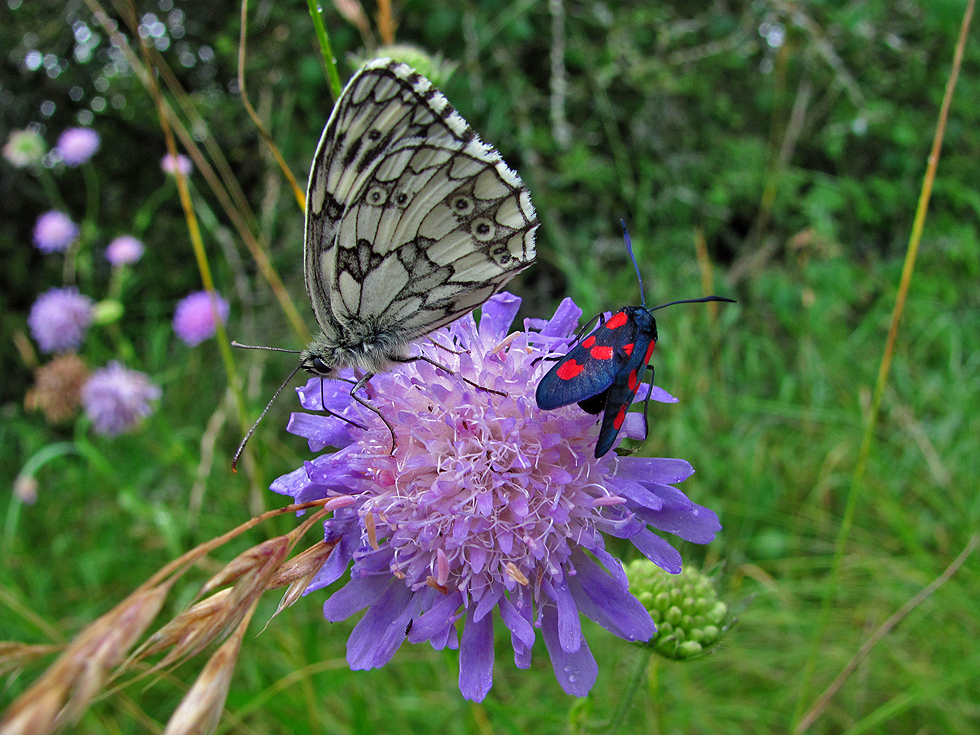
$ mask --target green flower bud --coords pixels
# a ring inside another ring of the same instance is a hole
[[[439,87],[443,86],[452,75],[457,67],[457,63],[445,60],[441,54],[431,54],[417,47],[407,44],[396,44],[388,46],[380,47],[369,56],[362,57],[354,56],[355,66],[362,64],[373,58],[387,57],[407,64]]]
[[[112,299],[106,299],[95,304],[93,318],[94,323],[99,324],[109,324],[118,321],[122,316],[124,311],[123,306],[118,300]]]
[[[657,627],[657,632],[651,640],[641,644],[672,660],[690,660],[704,655],[710,647],[716,644],[728,629],[725,623],[729,607],[717,599],[717,592],[706,574],[686,566],[678,575],[671,575],[644,558],[627,564],[626,571],[631,591],[648,611]]]

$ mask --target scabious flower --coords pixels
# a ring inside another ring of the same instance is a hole
[[[173,320],[173,327],[178,336],[189,346],[193,347],[214,335],[216,331],[215,310],[221,320],[222,324],[226,323],[230,310],[228,302],[216,294],[215,309],[213,308],[207,291],[198,291],[187,296],[178,303]]]
[[[43,158],[45,151],[45,145],[42,136],[35,130],[16,130],[11,132],[1,154],[14,166],[20,168],[39,165]]]
[[[45,253],[60,252],[69,248],[77,238],[80,232],[79,228],[68,215],[56,210],[51,210],[40,216],[36,222],[34,230],[34,242],[38,249]]]
[[[75,167],[88,162],[100,146],[100,137],[96,131],[86,127],[66,129],[60,136],[56,148],[65,164],[70,167]]]
[[[184,176],[189,176],[193,169],[193,165],[190,158],[182,154],[178,154],[173,157],[169,152],[162,157],[160,166],[167,175],[174,175],[178,171]]]
[[[93,301],[80,293],[76,287],[52,288],[40,295],[33,305],[28,318],[28,325],[32,335],[43,353],[62,352],[77,349],[82,343],[93,318]]]
[[[492,684],[494,614],[498,615],[510,633],[517,667],[528,668],[537,631],[541,633],[559,683],[570,694],[585,696],[597,677],[597,664],[581,631],[580,612],[626,641],[648,641],[656,630],[649,613],[631,593],[620,559],[605,549],[604,535],[628,539],[646,557],[672,574],[681,571],[681,555],[651,528],[697,543],[709,543],[721,526],[713,512],[692,502],[675,485],[694,472],[687,461],[606,455],[595,460],[596,418],[573,406],[545,412],[535,406],[534,387],[552,364],[541,359],[552,351],[567,352],[581,309],[566,299],[550,321],[529,321],[527,330],[506,336],[521,301],[508,293],[487,301],[479,327],[470,314],[431,336],[444,350],[422,341],[413,348],[455,371],[452,375],[419,360],[370,378],[364,396],[390,424],[398,441],[392,453],[391,436],[379,415],[350,400],[350,383],[313,379],[297,391],[305,410],[328,409],[358,425],[327,415],[293,413],[287,430],[307,438],[313,452],[330,445],[341,448],[336,453],[322,454],[274,482],[271,489],[302,501],[347,495],[356,501],[325,522],[325,540],[339,543],[306,592],[321,588],[340,578],[352,561],[350,581],[325,602],[325,617],[336,622],[367,608],[348,641],[347,660],[353,669],[379,668],[389,661],[404,640],[460,649],[459,686],[465,698],[482,701]],[[672,402],[668,393],[655,388],[652,398]],[[464,377],[503,396],[464,383]],[[627,422],[624,434],[641,426]]]
[[[49,423],[60,423],[74,417],[81,402],[81,392],[89,376],[89,371],[83,360],[77,354],[67,353],[56,357],[48,363],[35,371],[35,385],[25,396],[25,407],[31,411],[40,410]]]
[[[138,261],[141,257],[144,251],[144,246],[142,242],[133,236],[127,235],[122,235],[112,240],[107,247],[105,252],[105,256],[112,265],[117,266],[132,264]]]
[[[96,432],[108,436],[116,436],[129,431],[138,425],[141,419],[152,412],[151,402],[161,398],[161,389],[143,373],[125,368],[118,361],[111,361],[108,366],[94,372],[85,385],[82,392],[82,400],[85,412],[92,422]]]

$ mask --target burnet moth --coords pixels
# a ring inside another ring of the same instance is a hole
[[[648,367],[653,385],[653,365],[648,365],[658,338],[653,311],[680,303],[735,302],[731,299],[717,296],[671,302],[651,309],[646,308],[642,280],[626,225],[622,222],[626,247],[637,273],[642,305],[624,307],[602,323],[556,363],[538,384],[536,392],[537,406],[546,411],[577,403],[585,412],[596,415],[604,413],[594,456],[599,459],[612,448]]]

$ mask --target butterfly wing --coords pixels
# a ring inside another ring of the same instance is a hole
[[[306,283],[318,322],[325,332],[338,335],[367,325],[397,341],[407,342],[467,313],[498,291],[511,277],[534,261],[534,232],[539,224],[526,187],[492,147],[484,144],[432,84],[405,65],[381,58],[368,64],[352,77],[333,110],[315,155],[309,184],[304,255]]]

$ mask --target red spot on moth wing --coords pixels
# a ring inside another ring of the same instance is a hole
[[[590,349],[590,354],[594,359],[601,360],[607,360],[613,358],[613,348],[610,346],[597,346]]]
[[[581,346],[587,349],[591,348],[595,344],[596,340],[595,335],[591,335],[583,341]]]
[[[558,367],[556,374],[561,380],[570,380],[578,376],[585,369],[583,365],[578,364],[574,359],[569,359]]]
[[[613,424],[616,430],[620,429],[625,419],[626,411],[626,406],[621,407],[614,420]]]
[[[627,356],[631,355],[634,348],[634,343],[629,343],[622,346],[623,351],[625,352]]]
[[[637,378],[637,372],[634,368],[629,374],[628,379],[628,385],[630,390],[634,393],[637,391],[639,384]]]
[[[646,355],[644,359],[645,363],[649,361],[654,350],[656,342],[652,340],[651,341],[647,349]]]
[[[611,317],[604,325],[609,329],[614,330],[622,326],[628,322],[628,318],[625,312],[621,311]]]

